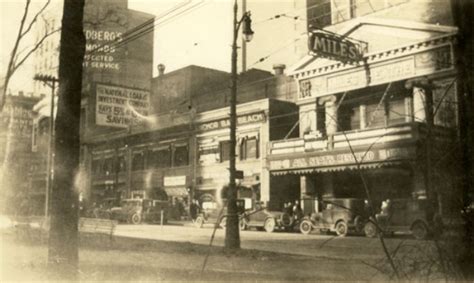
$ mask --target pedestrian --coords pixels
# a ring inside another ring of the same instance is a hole
[[[199,212],[199,210],[198,201],[193,199],[190,206],[190,215],[193,222],[195,222],[196,219]]]
[[[303,212],[298,200],[296,200],[294,205],[293,208],[293,218],[296,220],[294,221],[299,221],[303,216]]]
[[[287,215],[293,216],[293,206],[291,202],[288,202],[286,206],[286,210],[285,212],[289,214]]]

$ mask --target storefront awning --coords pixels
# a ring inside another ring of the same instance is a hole
[[[321,167],[311,168],[288,170],[276,171],[272,171],[271,174],[275,176],[280,176],[290,174],[301,175],[322,172],[334,172],[348,170],[357,170],[358,168],[363,169],[375,169],[390,166],[399,165],[403,163],[400,161],[385,161],[387,162],[374,163],[370,163],[360,164],[359,167],[355,164],[340,166]]]

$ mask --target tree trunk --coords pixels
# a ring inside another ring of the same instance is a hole
[[[79,131],[80,125],[81,90],[82,80],[82,67],[85,48],[85,38],[83,32],[83,20],[84,0],[64,0],[64,4],[60,45],[59,72],[59,97],[55,128],[54,176],[51,197],[51,222],[49,244],[49,268],[62,278],[73,279],[77,278],[78,256],[78,193],[74,183],[79,167],[80,139]]]

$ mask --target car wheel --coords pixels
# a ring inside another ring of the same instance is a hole
[[[422,222],[418,222],[414,223],[411,230],[414,238],[418,240],[422,240],[427,238],[428,232],[427,226]]]
[[[348,231],[348,227],[345,221],[341,220],[342,221],[337,222],[335,228],[336,234],[341,237],[343,237],[347,235]]]
[[[219,223],[219,227],[221,227],[223,229],[227,228],[226,227],[227,217],[223,216],[225,217],[222,217]]]
[[[239,229],[242,230],[246,230],[247,227],[245,219],[240,219],[239,222]]]
[[[266,232],[271,233],[275,230],[276,222],[275,224],[275,219],[273,218],[269,218],[267,219],[266,219],[264,224],[264,228]]]
[[[204,223],[204,219],[200,216],[198,216],[195,221],[194,223],[197,228],[202,228]]]
[[[312,222],[309,220],[303,220],[300,225],[300,230],[302,234],[307,235],[311,233],[312,229]]]
[[[142,219],[141,215],[138,213],[134,213],[131,217],[131,223],[136,225],[141,223]]]
[[[364,227],[364,232],[366,236],[367,237],[372,238],[376,236],[377,234],[377,229],[374,223],[370,222],[367,222]]]

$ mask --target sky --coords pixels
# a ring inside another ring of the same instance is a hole
[[[161,63],[165,65],[168,72],[193,64],[230,72],[231,55],[232,13],[233,0],[129,0],[128,5],[130,9],[141,11],[155,15],[157,19],[155,27],[154,58],[154,66]],[[0,45],[0,78],[4,77],[10,54],[17,32],[24,5],[25,0],[0,0],[0,34],[1,38]],[[34,63],[33,56],[18,72],[11,82],[9,88],[15,93],[20,90],[28,92],[33,90],[32,78],[34,74],[32,70]],[[257,23],[274,14],[288,9],[293,0],[249,0],[268,6],[267,14],[252,15],[253,22]],[[187,12],[167,22],[169,18],[162,15],[180,3],[184,3],[191,1],[185,8],[194,7]],[[268,42],[272,38],[265,38],[265,34],[260,34],[260,40]],[[274,47],[267,44],[269,49],[264,51],[270,53]],[[289,38],[282,38],[278,42],[287,42]],[[42,3],[46,0],[32,0],[37,3]],[[259,48],[255,44],[250,48]],[[156,67],[153,74],[156,75]],[[30,38],[27,42],[32,42]]]

